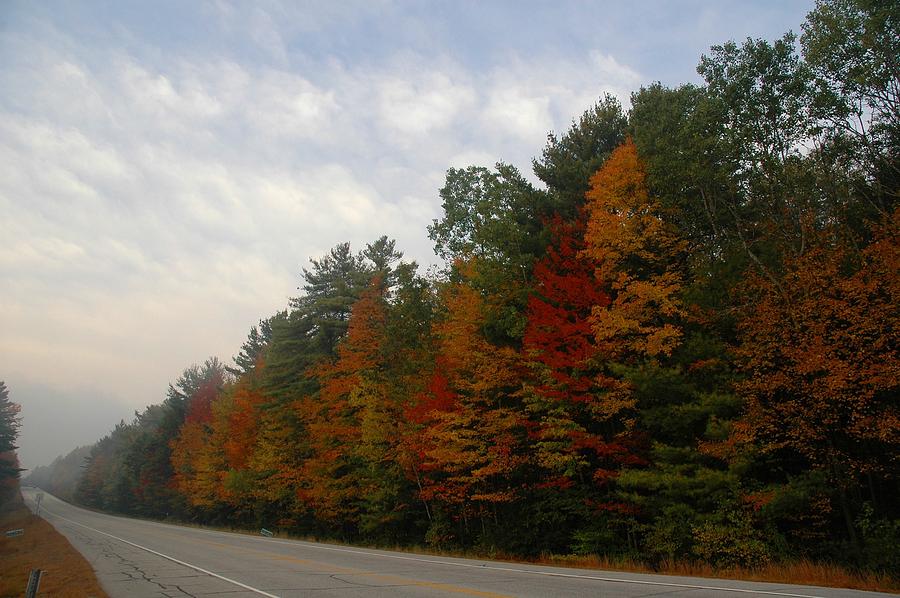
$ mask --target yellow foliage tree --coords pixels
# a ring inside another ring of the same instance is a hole
[[[610,157],[591,179],[591,187],[587,194],[589,219],[585,238],[587,255],[596,263],[597,281],[606,286],[610,299],[609,304],[596,306],[592,314],[592,322],[599,352],[606,358],[616,360],[629,355],[652,357],[671,354],[683,335],[677,323],[685,314],[679,295],[682,288],[682,275],[679,268],[679,258],[686,248],[675,229],[664,217],[664,211],[660,203],[649,195],[645,182],[646,173],[633,142],[629,137]]]

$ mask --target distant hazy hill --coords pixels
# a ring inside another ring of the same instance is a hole
[[[78,482],[83,472],[83,467],[92,447],[87,445],[75,449],[65,456],[57,457],[50,465],[37,467],[23,480],[23,484],[36,486],[40,487],[65,500],[72,500]]]

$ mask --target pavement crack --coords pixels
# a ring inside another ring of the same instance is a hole
[[[369,583],[357,582],[351,581],[343,578],[337,574],[332,574],[328,576],[332,579],[345,583],[349,585],[360,587],[378,587]]]
[[[197,598],[197,596],[185,590],[176,584],[174,587],[180,592],[184,595],[189,597],[192,598]]]
[[[144,582],[158,587],[161,594],[168,597],[175,598],[181,597],[198,598],[194,595],[176,584],[166,584],[155,579],[155,575],[146,571],[135,561],[120,553],[108,542],[102,542],[97,544],[103,557],[117,562],[118,572],[127,578],[122,581],[131,582]],[[179,577],[182,579],[201,577],[195,573]]]

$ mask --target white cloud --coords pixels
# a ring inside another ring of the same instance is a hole
[[[448,158],[447,165],[448,168],[465,168],[469,166],[480,166],[491,167],[495,165],[500,157],[491,153],[480,149],[466,149]]]
[[[502,136],[516,138],[528,144],[530,155],[537,155],[549,130],[563,131],[599,98],[607,93],[617,97],[622,104],[627,106],[631,92],[640,85],[642,78],[640,74],[609,55],[593,50],[584,61],[567,61],[550,58],[543,60],[525,62],[512,55],[504,65],[493,70],[485,86],[488,90],[487,106],[483,115],[485,126],[493,128]]]
[[[641,75],[631,68],[621,63],[612,56],[595,50],[590,53],[590,58],[593,63],[595,76],[604,88],[617,95],[622,93],[626,94],[634,90],[642,81]]]
[[[303,68],[291,69],[292,53],[280,20],[257,15],[250,37],[275,59],[265,68],[219,56],[177,55],[163,61],[148,61],[132,48],[92,54],[85,42],[60,34],[48,37],[19,34],[5,42],[27,60],[0,65],[6,97],[0,99],[0,275],[5,283],[0,320],[0,363],[24,380],[44,380],[48,386],[98,388],[134,407],[161,400],[166,384],[188,365],[213,353],[227,360],[236,352],[250,325],[283,307],[298,285],[300,268],[340,241],[351,241],[356,248],[387,233],[409,257],[426,265],[434,261],[425,227],[440,214],[438,191],[446,168],[509,161],[528,173],[530,157],[539,153],[548,129],[562,130],[604,90],[619,93],[639,78],[635,72],[601,52],[576,60],[521,60],[511,55],[484,71],[469,70],[454,60],[407,53],[364,64],[346,63],[331,57],[303,59]],[[245,9],[224,4],[211,8],[228,27],[238,28]],[[335,9],[316,18],[337,22],[346,11]],[[291,7],[271,7],[268,15],[291,15]]]
[[[275,19],[284,15],[273,16],[270,12],[258,6],[251,9],[251,17],[248,24],[251,39],[261,48],[265,50],[278,64],[286,64],[288,60],[287,48]]]
[[[541,90],[520,86],[510,86],[504,85],[492,92],[484,114],[485,122],[503,132],[526,141],[531,141],[547,133],[554,125],[550,110],[551,98],[540,93]]]
[[[234,111],[237,118],[246,120],[249,129],[256,135],[261,134],[268,138],[282,136],[298,139],[320,139],[327,134],[327,128],[339,109],[335,97],[334,91],[320,89],[304,78],[286,72],[270,71],[253,82],[249,96],[243,106],[236,106]]]
[[[82,246],[65,240],[53,237],[35,237],[37,238],[13,240],[5,245],[0,247],[0,263],[6,268],[13,268],[29,270],[53,270],[61,268],[83,258],[87,254]]]
[[[457,118],[465,111],[471,110],[475,104],[476,94],[470,85],[464,82],[454,81],[449,74],[413,68],[412,72],[400,73],[390,73],[378,83],[380,113],[385,124],[389,129],[405,135],[420,137],[430,136],[452,125]]]

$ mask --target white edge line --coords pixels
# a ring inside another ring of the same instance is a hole
[[[82,527],[158,556],[181,565],[240,587],[263,596],[271,598],[281,598],[277,596],[207,570],[200,567],[183,561],[113,535],[72,520],[58,514],[50,512],[45,508],[46,513],[75,525]]]

